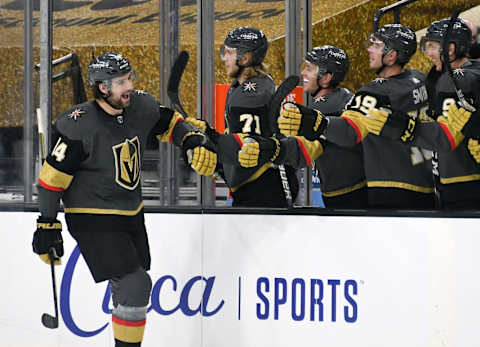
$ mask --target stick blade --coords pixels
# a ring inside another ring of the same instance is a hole
[[[46,313],[44,313],[41,318],[42,323],[45,327],[50,329],[54,329],[58,328],[58,318],[52,316]]]
[[[181,104],[179,97],[179,87],[182,76],[185,69],[188,63],[189,59],[189,53],[186,51],[181,51],[177,57],[171,69],[167,84],[167,95],[170,100],[172,104],[173,109],[179,112],[185,117],[187,117],[187,115]]]
[[[279,132],[278,129],[277,120],[279,113],[280,108],[283,101],[300,82],[299,76],[291,75],[286,78],[278,87],[276,91],[270,100],[268,108],[268,118],[270,123],[270,127],[273,133],[275,134]]]
[[[186,51],[181,51],[178,55],[172,67],[167,84],[167,92],[178,92],[181,78],[189,60],[189,53]]]

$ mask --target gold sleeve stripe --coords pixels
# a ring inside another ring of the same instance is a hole
[[[463,141],[464,137],[461,133],[451,132],[450,128],[448,127],[446,119],[444,116],[440,116],[437,120],[445,134],[450,144],[451,150],[452,151]]]
[[[266,163],[261,167],[251,176],[245,181],[240,184],[236,186],[231,188],[231,192],[235,192],[237,190],[242,186],[246,184],[256,180],[259,177],[267,170],[272,167],[272,165],[269,161],[268,163]]]
[[[144,202],[141,202],[139,206],[136,210],[127,210],[111,209],[89,208],[64,208],[65,213],[78,213],[101,214],[112,214],[116,215],[133,216],[138,214],[144,206]]]
[[[115,339],[125,342],[130,343],[140,343],[143,339],[144,331],[146,323],[146,320],[134,322],[122,320],[112,315],[112,321],[113,331]]]
[[[320,156],[323,152],[323,147],[319,141],[310,141],[303,137],[298,136],[300,137],[296,137],[296,139],[298,143],[306,162],[307,166],[310,166],[311,162]]]
[[[368,132],[367,128],[363,125],[362,120],[363,117],[365,117],[362,113],[350,110],[347,110],[342,113],[341,118],[344,118],[348,123],[354,130],[357,136],[357,138],[356,143],[360,143],[363,139],[368,133]]]
[[[159,141],[164,142],[172,142],[174,129],[177,123],[184,120],[180,113],[179,113],[175,111],[169,124],[169,128],[163,133],[159,135],[156,136]]]
[[[357,190],[367,186],[367,182],[365,181],[364,181],[352,186],[340,189],[333,191],[326,192],[322,192],[322,195],[326,197],[333,197],[346,194]]]
[[[396,188],[404,189],[423,193],[433,193],[435,188],[431,187],[424,187],[410,184],[402,182],[388,181],[368,181],[367,184],[368,187],[375,187]]]
[[[43,187],[49,190],[58,191],[62,191],[68,188],[70,184],[73,179],[73,176],[65,173],[58,170],[52,166],[46,161],[45,161],[42,167],[39,177],[39,184]]]
[[[473,181],[480,180],[480,174],[473,174],[475,175],[470,175],[462,176],[447,178],[441,178],[440,181],[443,184],[449,184],[456,183],[469,182]]]

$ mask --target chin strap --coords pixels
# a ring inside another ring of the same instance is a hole
[[[314,92],[310,94],[312,98],[313,96],[313,98],[324,88],[320,85],[320,81],[321,77],[317,75],[317,83],[318,87]]]

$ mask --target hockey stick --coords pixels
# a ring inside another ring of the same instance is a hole
[[[456,8],[453,12],[448,25],[444,38],[442,42],[442,53],[447,72],[450,79],[454,85],[454,88],[460,103],[463,108],[472,113],[476,111],[476,109],[466,101],[463,92],[460,88],[458,82],[455,78],[452,71],[449,54],[449,44],[450,42],[449,37],[451,33],[454,24],[461,10],[457,9]]]
[[[186,113],[181,104],[179,97],[179,87],[182,76],[185,69],[188,63],[189,59],[189,55],[187,51],[181,51],[177,57],[171,69],[167,84],[167,94],[172,104],[174,110],[178,111],[184,118],[188,117],[187,113]]]
[[[274,94],[270,100],[268,107],[268,119],[270,123],[270,129],[272,129],[274,138],[278,136],[280,132],[278,127],[277,120],[279,113],[280,108],[283,101],[298,84],[300,80],[298,76],[293,75],[286,78],[279,86]],[[293,200],[291,190],[289,185],[288,178],[286,173],[285,166],[282,164],[278,166],[282,182],[282,186],[284,191],[286,200],[289,208],[293,206]]]
[[[55,317],[47,313],[43,313],[41,320],[43,325],[48,328],[53,329],[58,328],[58,303],[56,289],[56,284],[54,264],[55,257],[54,256],[54,248],[51,248],[49,252],[50,265],[51,269],[52,281],[53,295],[54,303]]]

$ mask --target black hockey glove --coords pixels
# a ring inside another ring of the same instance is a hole
[[[371,133],[395,140],[399,140],[403,142],[411,142],[414,138],[414,133],[416,126],[416,118],[404,112],[396,111],[392,113],[388,110],[370,108],[367,115],[362,121]]]
[[[287,102],[282,105],[279,118],[277,120],[278,126],[281,133],[286,136],[303,136],[310,141],[317,140],[323,134],[328,125],[328,118],[324,117],[320,111],[309,108],[295,103]]]
[[[200,132],[191,131],[185,135],[182,141],[182,148],[186,164],[190,166],[199,174],[207,176],[211,176],[214,174],[217,164],[217,155],[215,151],[214,144],[208,139],[206,135]]]
[[[253,135],[244,138],[242,147],[238,154],[238,160],[241,166],[247,168],[255,167],[270,162],[280,165],[285,155],[282,143],[278,139],[273,137],[267,138],[255,135]]]
[[[42,217],[40,216],[37,220],[37,228],[34,235],[32,244],[34,253],[38,254],[42,260],[48,264],[50,264],[49,252],[53,248],[54,264],[57,265],[61,264],[60,258],[64,255],[63,240],[61,235],[62,227],[61,222],[55,219]]]
[[[221,134],[217,132],[214,128],[211,128],[208,122],[203,120],[197,119],[193,117],[188,117],[184,120],[200,130],[204,132],[215,145],[218,143],[218,139]]]

